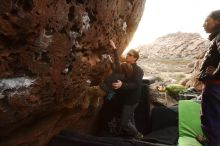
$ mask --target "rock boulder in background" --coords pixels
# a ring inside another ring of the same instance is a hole
[[[0,0],[0,82],[1,99],[0,102],[0,146],[19,146],[23,145],[42,146],[46,145],[51,138],[61,130],[68,126],[85,121],[89,121],[90,118],[85,119],[81,118],[88,112],[88,109],[82,109],[81,106],[88,84],[97,85],[103,77],[105,73],[107,64],[104,58],[105,54],[110,54],[109,39],[113,38],[121,53],[128,44],[132,37],[140,20],[144,8],[145,0],[52,0]],[[86,127],[82,125],[78,130],[83,132]],[[97,103],[95,108],[97,108],[101,104]],[[92,126],[94,123],[90,122],[88,125]]]
[[[203,59],[204,55],[208,48],[210,43],[207,39],[202,38],[199,34],[193,33],[185,33],[180,32],[176,33],[170,34],[160,37],[153,42],[149,44],[141,46],[136,49],[140,49],[141,57],[139,63],[145,71],[145,76],[154,76],[161,81],[161,80],[166,83],[180,83],[188,87],[195,87],[200,92],[202,88],[202,85],[197,79],[202,59]]]

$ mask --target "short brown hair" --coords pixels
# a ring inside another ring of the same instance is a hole
[[[139,58],[139,52],[133,49],[131,49],[131,51],[130,49],[128,53],[133,53],[131,54],[135,57],[133,58],[136,58],[136,62]]]
[[[133,66],[130,64],[126,63],[122,63],[121,65],[122,73],[125,74],[126,77],[130,78],[132,76],[133,72]]]

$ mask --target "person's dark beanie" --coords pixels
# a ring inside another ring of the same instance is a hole
[[[214,19],[215,20],[219,20],[220,22],[220,10],[214,10],[216,11],[212,11],[209,16],[210,17]]]

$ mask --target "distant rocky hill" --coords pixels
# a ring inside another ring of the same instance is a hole
[[[181,59],[179,58],[190,59],[195,58],[199,55],[204,54],[209,44],[209,41],[201,37],[199,34],[195,33],[188,33],[176,32],[178,33],[169,34],[165,36],[161,37],[157,39],[153,42],[149,44],[139,47],[142,59],[143,58],[154,58],[173,59]]]
[[[187,86],[192,86],[196,87],[201,88],[200,83],[195,79],[197,75],[199,68],[200,68],[201,60],[206,52],[210,42],[206,39],[202,38],[199,34],[195,33],[188,33],[176,32],[178,33],[169,34],[165,36],[161,37],[157,39],[153,42],[149,44],[141,46],[137,48],[140,52],[141,56],[138,63],[144,70],[146,76],[152,76],[158,79],[160,79],[164,82],[168,82],[181,83]]]

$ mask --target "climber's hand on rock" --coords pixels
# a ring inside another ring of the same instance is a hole
[[[115,42],[114,44],[113,40],[110,40],[110,44],[113,49],[116,49]]]
[[[122,84],[122,81],[118,80],[116,80],[118,81],[112,84],[112,85],[114,89],[118,89],[121,88]]]
[[[111,56],[109,55],[108,54],[108,58],[111,63],[113,63],[113,60]]]
[[[216,69],[216,68],[212,66],[208,66],[210,67],[207,67],[206,72],[206,74],[211,75],[213,75]]]

